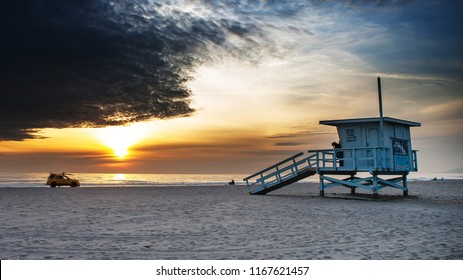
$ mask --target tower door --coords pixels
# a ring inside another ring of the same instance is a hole
[[[379,135],[378,128],[374,127],[370,127],[372,128],[367,128],[367,137],[366,141],[367,147],[375,147],[379,146]]]

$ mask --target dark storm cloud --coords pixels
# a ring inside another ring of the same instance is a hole
[[[121,1],[89,0],[85,1],[69,0],[32,1],[11,1],[1,4],[0,10],[2,42],[0,49],[0,140],[20,140],[39,137],[35,133],[42,128],[83,127],[95,127],[128,123],[158,118],[163,119],[191,114],[194,110],[190,106],[189,98],[192,94],[186,85],[196,66],[209,60],[210,46],[218,46],[235,53],[241,51],[226,43],[229,33],[245,38],[249,44],[258,44],[252,37],[258,32],[258,28],[235,21],[222,18],[201,18],[166,4],[158,4],[143,0]]]

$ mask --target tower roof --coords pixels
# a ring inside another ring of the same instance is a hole
[[[349,119],[327,120],[320,121],[319,124],[335,126],[346,124],[350,124],[371,123],[379,123],[381,118],[377,117],[372,117],[370,118],[365,118]],[[405,120],[398,119],[389,117],[384,117],[383,119],[384,123],[388,123],[404,125],[410,127],[420,127],[421,123]]]

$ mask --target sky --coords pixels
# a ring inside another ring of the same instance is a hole
[[[335,128],[318,124],[320,120],[379,116],[376,77],[382,77],[384,115],[422,123],[422,127],[412,128],[413,149],[418,149],[418,164],[421,172],[440,172],[458,169],[463,172],[462,126],[463,122],[463,36],[461,32],[463,5],[462,1],[290,1],[126,0],[118,1],[96,0],[30,0],[1,4],[0,14],[2,41],[0,50],[0,172],[46,172],[51,171],[129,173],[253,173],[301,151],[331,148],[330,142],[339,140]]]

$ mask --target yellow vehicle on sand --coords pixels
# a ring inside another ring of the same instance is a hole
[[[80,186],[80,181],[74,178],[71,178],[67,175],[73,175],[71,174],[67,174],[64,172],[58,173],[54,173],[50,172],[50,174],[48,177],[46,184],[53,188],[57,186],[66,186],[75,187]]]

